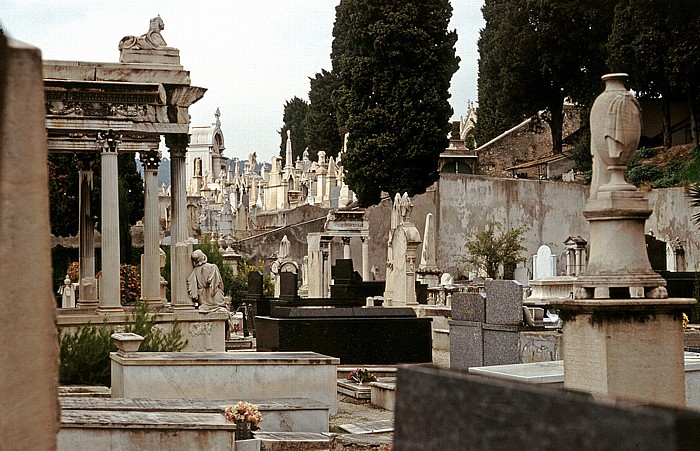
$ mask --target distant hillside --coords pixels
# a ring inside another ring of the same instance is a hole
[[[158,186],[161,187],[164,182],[167,187],[171,185],[170,160],[167,158],[162,158],[161,162],[159,166],[158,177]],[[137,168],[142,179],[143,179],[143,167],[139,159],[136,157]]]
[[[630,162],[626,174],[626,179],[631,183],[642,188],[663,188],[700,183],[700,148],[693,148],[691,144],[674,146],[667,150],[660,147],[639,149]]]

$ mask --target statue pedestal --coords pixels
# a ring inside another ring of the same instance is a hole
[[[162,64],[173,65],[180,65],[180,61],[179,50],[174,48],[163,48],[161,49],[148,50],[134,49],[122,49],[120,55],[120,62],[123,63]]]
[[[588,392],[595,396],[619,398],[637,402],[659,404],[677,407],[685,407],[685,396],[683,346],[684,340],[681,319],[682,311],[695,304],[695,300],[688,298],[673,298],[669,299],[633,299],[577,300],[556,301],[551,304],[559,309],[564,320],[563,333],[563,346],[565,377],[564,388]]]

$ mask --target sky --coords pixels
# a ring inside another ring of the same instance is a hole
[[[296,96],[308,100],[309,78],[324,69],[331,70],[330,52],[337,0],[234,0],[225,2],[209,0],[192,1],[174,0],[0,0],[0,23],[9,36],[40,48],[44,59],[104,62],[119,62],[118,44],[123,36],[146,34],[151,18],[160,15],[165,25],[162,35],[169,46],[179,48],[182,67],[189,71],[193,85],[209,89],[203,98],[189,108],[192,125],[206,125],[215,121],[214,113],[219,107],[227,157],[246,159],[249,153],[256,152],[259,161],[267,161],[279,151],[284,103]],[[484,25],[480,10],[484,0],[451,0],[454,11],[450,27],[459,33],[455,51],[461,59],[459,71],[453,76],[450,102],[454,111],[453,121],[466,114],[468,100],[477,100],[477,42],[479,31]]]

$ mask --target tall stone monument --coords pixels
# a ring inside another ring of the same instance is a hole
[[[417,228],[410,220],[413,206],[407,193],[401,196],[397,193],[394,200],[391,219],[391,228],[389,234],[387,257],[386,287],[384,293],[385,305],[392,306],[406,306],[417,305],[415,286],[416,274],[416,254],[418,245],[422,242]]]
[[[637,101],[624,86],[625,74],[610,74],[603,76],[606,89],[595,101],[590,114],[593,175],[588,203],[583,213],[590,224],[590,254],[587,268],[574,283],[574,299],[554,302],[554,306],[561,310],[564,321],[564,351],[565,387],[598,395],[680,407],[685,405],[683,342],[681,311],[696,303],[694,299],[668,299],[664,279],[652,270],[645,248],[644,225],[651,212],[646,194],[624,180],[624,171],[639,142],[641,130],[641,112]]]
[[[56,304],[52,296],[47,152],[41,53],[38,49],[5,37],[0,31],[0,200],[0,278],[3,282],[3,307],[0,311],[0,339],[3,345],[0,354],[0,398],[3,402],[3,414],[0,420],[1,448],[56,450],[56,438],[60,425],[60,410],[58,402],[58,348],[56,342]]]

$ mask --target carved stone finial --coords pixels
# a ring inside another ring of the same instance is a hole
[[[215,114],[216,121],[215,124],[218,127],[220,127],[221,123],[220,120],[221,112],[220,114],[220,109],[217,107]]]

